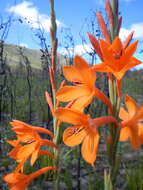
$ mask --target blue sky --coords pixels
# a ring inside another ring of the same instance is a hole
[[[1,17],[5,20],[10,14],[13,14],[13,18],[21,18],[25,20],[25,22],[21,24],[21,23],[16,21],[12,24],[7,40],[8,43],[22,45],[26,46],[30,48],[38,49],[40,48],[38,38],[34,35],[36,30],[39,26],[37,23],[38,20],[42,25],[43,29],[44,28],[48,43],[50,42],[49,32],[49,0],[4,0],[0,2],[1,13]],[[84,53],[82,46],[81,34],[87,40],[87,44],[85,47],[88,51],[90,48],[89,42],[85,33],[91,29],[87,26],[89,21],[94,18],[94,11],[99,10],[104,11],[104,0],[55,0],[55,7],[57,19],[58,27],[59,44],[61,49],[64,51],[64,46],[69,45],[69,41],[63,37],[70,31],[70,34],[72,34],[74,41],[75,48],[75,52],[80,54]],[[123,18],[123,22],[120,36],[123,40],[133,29],[135,32],[135,39],[140,40],[139,46],[139,50],[143,47],[142,43],[143,35],[143,16],[142,12],[143,4],[143,0],[119,0],[120,4],[120,11]],[[139,57],[143,55],[137,53],[137,56]]]

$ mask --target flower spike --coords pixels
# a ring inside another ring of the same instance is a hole
[[[110,0],[106,0],[105,3],[106,12],[108,17],[108,21],[109,21],[111,27],[113,27],[113,13],[111,5]]]
[[[99,25],[101,29],[103,35],[106,41],[109,43],[111,42],[110,36],[108,31],[104,20],[101,13],[98,11],[96,11],[96,14]]]
[[[91,33],[87,33],[90,41],[95,51],[101,60],[103,61],[102,51],[101,50],[100,45],[97,39],[96,40],[96,36],[95,38]]]
[[[131,32],[126,39],[123,45],[123,48],[126,49],[130,43],[133,37],[134,32]]]

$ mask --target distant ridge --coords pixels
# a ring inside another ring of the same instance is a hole
[[[41,69],[41,56],[42,54],[40,50],[31,49],[26,47],[14,45],[12,44],[4,44],[4,55],[6,56],[8,64],[11,66],[16,66],[21,62],[22,64],[22,59],[19,52],[20,48],[21,48],[23,53],[29,60],[31,64],[32,68],[39,69]],[[59,54],[58,56],[60,61],[60,65],[65,65],[66,63],[66,61],[63,55]]]

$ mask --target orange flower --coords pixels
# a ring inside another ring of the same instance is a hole
[[[73,86],[65,86],[59,89],[56,96],[58,100],[63,102],[67,102],[75,100],[76,101],[72,104],[72,108],[81,111],[83,111],[84,108],[90,104],[94,96],[95,96],[111,107],[111,104],[107,96],[98,89],[95,87],[96,75],[94,71],[92,71],[90,66],[84,59],[79,56],[75,56],[74,61],[74,65],[72,66],[64,66],[63,68],[63,72],[66,79],[71,82],[74,82],[75,85]]]
[[[124,48],[119,37],[116,37],[113,43],[111,44],[106,41],[102,40],[100,40],[100,45],[102,52],[103,59],[104,61],[100,64],[93,66],[93,70],[101,72],[110,72],[120,81],[126,72],[128,70],[136,66],[137,65],[141,64],[141,61],[140,61],[134,57],[133,56],[134,52],[135,53],[137,46],[137,41],[133,43],[130,45],[125,49]]]
[[[60,108],[55,111],[56,118],[57,117],[60,121],[69,123],[75,125],[73,126],[68,128],[64,131],[63,138],[64,143],[69,146],[74,146],[78,145],[82,143],[82,145],[81,152],[84,159],[84,160],[93,165],[96,159],[96,155],[98,147],[99,142],[99,138],[98,127],[105,124],[113,122],[117,122],[116,121],[112,116],[105,116],[94,119],[92,119],[88,116],[90,115],[86,115],[78,111],[73,110],[68,108],[69,109],[64,108]]]
[[[39,154],[44,154],[49,156],[53,158],[53,154],[52,153],[48,151],[44,151],[40,150],[41,146],[46,145],[56,148],[57,148],[57,144],[56,146],[53,142],[46,139],[42,139],[38,133],[38,132],[50,134],[52,137],[53,135],[51,134],[53,133],[48,130],[43,128],[37,127],[32,126],[20,121],[14,120],[15,121],[11,122],[12,128],[13,126],[12,130],[16,132],[17,140],[12,140],[7,142],[10,144],[14,147],[12,151],[9,154],[9,156],[16,160],[19,164],[16,170],[23,170],[23,167],[26,160],[31,156],[31,165],[33,165],[38,157]]]
[[[10,190],[25,190],[32,180],[44,173],[50,170],[55,170],[58,168],[52,167],[47,167],[43,168],[35,172],[28,175],[23,174],[16,172],[11,173],[6,175],[5,177],[4,175],[4,181],[7,182],[7,183],[10,188]]]
[[[131,145],[133,148],[134,149],[139,149],[141,145],[143,142],[143,124],[139,123],[142,121],[143,121],[143,105],[139,107],[134,100],[130,97],[126,95],[125,99],[125,103],[127,108],[127,111],[123,108],[120,109],[120,113],[119,115],[122,120],[123,120],[121,124],[122,124],[122,126],[120,134],[120,141],[125,141],[130,140]]]
[[[16,130],[18,133],[18,130],[20,135],[20,132],[30,134],[32,132],[44,133],[51,136],[52,137],[54,136],[53,132],[52,132],[47,129],[41,127],[33,126],[21,121],[17,120],[14,120],[11,122],[10,123],[12,127],[12,131],[13,129],[16,133]]]

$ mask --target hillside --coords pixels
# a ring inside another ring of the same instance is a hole
[[[9,44],[5,44],[4,47],[4,55],[6,55],[7,61],[9,65],[14,66],[18,65],[21,61],[22,64],[22,59],[20,55],[20,46]],[[41,69],[41,52],[40,50],[30,49],[25,47],[21,47],[22,49],[23,54],[28,58],[31,64],[32,68],[39,69]],[[66,63],[64,56],[59,54],[58,56],[60,61],[61,65],[65,65]]]

